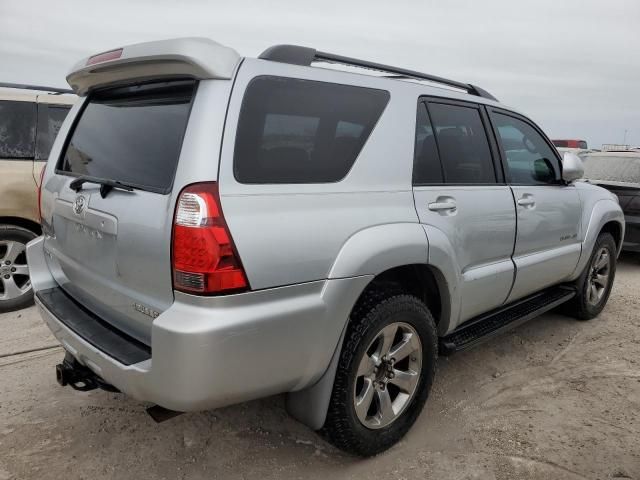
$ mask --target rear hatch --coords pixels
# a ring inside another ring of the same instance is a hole
[[[175,201],[171,194],[187,125],[197,85],[195,80],[173,80],[102,89],[90,93],[74,122],[60,156],[55,163],[55,174],[46,178],[47,212],[43,221],[45,235],[45,248],[49,253],[49,266],[58,283],[76,301],[108,322],[144,343],[150,344],[151,324],[154,318],[171,305],[173,298],[171,270],[171,230]],[[46,169],[54,167],[53,158]]]

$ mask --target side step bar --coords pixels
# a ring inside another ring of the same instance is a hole
[[[565,286],[557,286],[542,291],[509,305],[479,316],[466,322],[449,334],[440,338],[439,353],[445,356],[474,346],[503,332],[509,330],[558,306],[574,297],[576,293],[573,288]]]

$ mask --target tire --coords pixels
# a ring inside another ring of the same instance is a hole
[[[11,225],[0,225],[0,313],[12,311],[24,308],[33,304],[33,292],[30,281],[26,259],[26,244],[37,236],[33,231]]]
[[[339,361],[326,419],[321,433],[336,447],[346,452],[360,456],[371,456],[388,449],[402,438],[414,423],[421,411],[429,393],[435,375],[438,339],[435,322],[427,306],[416,297],[392,290],[372,290],[360,299],[351,315]],[[385,346],[385,334],[390,337],[395,328],[396,333],[387,351],[399,357],[394,364],[390,355],[383,363],[380,356]],[[384,409],[389,415],[383,415],[379,399],[388,397],[393,403],[392,410]],[[380,359],[376,372],[358,375],[375,365],[374,358]],[[362,400],[359,408],[355,408],[358,398]],[[369,409],[365,400],[371,396]],[[401,390],[396,384],[403,386],[406,391]]]
[[[564,311],[578,320],[589,320],[598,316],[604,308],[607,302],[615,279],[617,250],[615,240],[611,234],[604,232],[598,236],[593,250],[585,269],[575,283],[577,294],[567,305]],[[601,277],[606,269],[606,285],[601,285]],[[597,297],[593,297],[593,283],[598,287]],[[608,256],[605,267],[602,261],[603,252]],[[600,271],[600,281],[594,276]]]

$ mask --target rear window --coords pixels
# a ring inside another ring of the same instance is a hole
[[[149,84],[104,90],[91,95],[80,116],[59,166],[59,171],[75,176],[86,176],[98,179],[116,180],[139,189],[163,193],[169,192],[173,182],[195,87],[195,81],[180,81]]]
[[[640,155],[636,156],[608,156],[589,155],[582,157],[585,170],[584,178],[594,180],[611,181],[633,183],[640,183]]]
[[[321,82],[287,78],[264,76],[255,78],[248,86],[242,103],[235,145],[234,162],[234,175],[239,182],[253,184],[280,183],[320,183],[337,182],[346,176],[389,100],[388,91]]]
[[[44,104],[38,104],[37,134],[36,143],[36,152],[35,156],[36,160],[47,160],[52,146],[63,122],[68,114],[70,107]]]
[[[8,101],[0,101],[0,158],[15,159],[33,159],[35,150],[36,120],[36,104],[32,102]]]

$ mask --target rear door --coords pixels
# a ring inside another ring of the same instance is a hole
[[[35,96],[27,95],[20,96],[12,95],[4,97],[0,96],[0,216],[7,216],[38,221],[38,214],[36,197],[36,188],[33,180],[32,171],[35,152],[36,138],[36,109]]]
[[[171,229],[174,207],[171,193],[196,86],[195,81],[173,81],[107,89],[89,95],[76,119],[55,168],[55,175],[45,175],[46,207],[48,211],[43,211],[46,250],[51,253],[49,266],[56,279],[69,295],[113,325],[144,342],[149,343],[152,319],[174,302],[171,275]],[[81,175],[96,180],[114,180],[132,188],[130,192],[118,188],[107,192],[96,183],[86,182],[77,193],[69,184]],[[53,168],[53,158],[48,168]]]
[[[495,154],[495,144],[487,133],[488,120],[484,108],[476,104],[438,100],[430,100],[419,103],[418,110],[414,170],[414,198],[420,222],[441,230],[451,244],[459,270],[462,302],[459,323],[503,304],[512,286],[514,271],[511,255],[513,251],[516,225],[514,202],[509,187],[504,184]]]
[[[561,179],[561,164],[554,148],[535,125],[525,118],[513,113],[491,108],[491,119],[501,148],[506,174],[515,198],[517,211],[517,237],[513,257],[516,268],[516,279],[508,301],[512,301],[562,281],[574,272],[581,253],[581,201],[575,185],[566,185]]]

